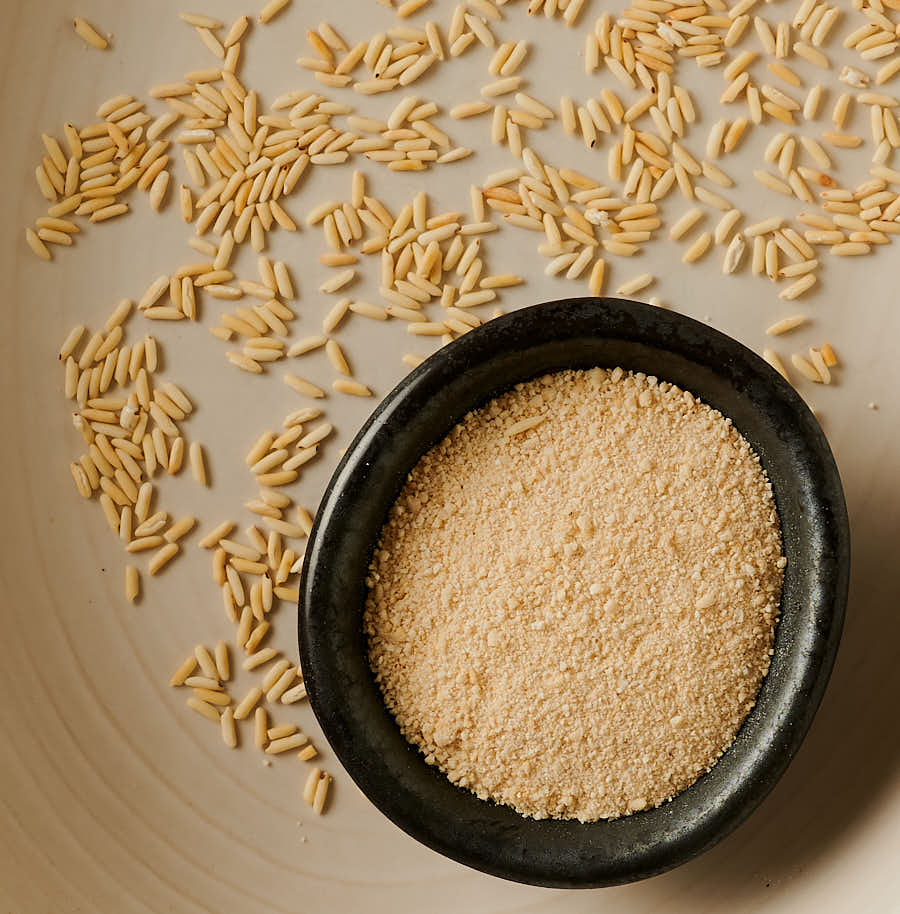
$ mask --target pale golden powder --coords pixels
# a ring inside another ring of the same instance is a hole
[[[783,572],[780,528],[769,483],[755,454],[729,420],[679,388],[641,374],[595,369],[563,372],[528,381],[471,413],[416,465],[389,515],[371,565],[365,620],[372,667],[388,707],[408,740],[455,783],[535,818],[609,819],[665,802],[710,768],[732,741],[750,709],[770,663]]]

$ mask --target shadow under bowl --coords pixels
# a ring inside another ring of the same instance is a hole
[[[350,446],[326,489],[306,551],[299,610],[300,658],[310,702],[327,739],[344,768],[374,805],[412,837],[450,858],[490,874],[530,884],[566,888],[614,885],[652,876],[684,862],[712,846],[747,817],[777,782],[808,730],[829,678],[841,634],[849,577],[849,526],[840,478],[822,429],[797,393],[766,362],[734,340],[690,318],[636,302],[613,299],[578,298],[540,304],[490,321],[437,352],[412,372],[384,399]],[[520,382],[548,372],[596,366],[642,371],[685,388],[730,419],[755,450],[770,478],[780,519],[787,564],[772,661],[756,703],[731,746],[712,769],[664,805],[612,821],[533,820],[454,785],[406,741],[386,707],[369,667],[362,623],[368,565],[388,511],[415,463],[471,410]]]

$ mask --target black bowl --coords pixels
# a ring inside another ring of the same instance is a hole
[[[384,400],[353,441],[327,488],[308,545],[301,586],[299,629],[301,662],[311,705],[334,752],[365,795],[404,831],[438,852],[476,869],[512,880],[551,887],[600,887],[649,877],[684,862],[713,845],[748,816],[776,783],[805,736],[829,679],[840,637],[848,587],[849,529],[841,482],[830,449],[816,419],[793,389],[768,364],[738,342],[690,318],[632,301],[583,298],[541,304],[495,319],[440,350],[407,376]],[[362,624],[367,566],[387,512],[416,461],[468,412],[516,383],[554,370],[599,366],[639,370],[684,387],[730,418],[759,455],[772,483],[788,561],[772,662],[756,703],[731,746],[712,769],[667,804],[613,821],[532,820],[454,785],[405,740],[385,706],[368,664]]]

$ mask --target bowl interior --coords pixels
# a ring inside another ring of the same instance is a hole
[[[798,395],[765,362],[737,342],[689,318],[638,303],[609,299],[573,299],[534,306],[492,321],[441,350],[409,375],[381,404],[346,453],[325,494],[308,544],[302,582],[299,620],[301,660],[310,700],[324,733],[345,768],[372,802],[405,831],[439,852],[488,873],[533,884],[562,887],[611,885],[653,875],[687,860],[716,842],[751,812],[778,779],[806,733],[829,676],[840,635],[848,583],[849,533],[840,479],[821,428]],[[555,370],[599,366],[639,370],[686,388],[728,417],[756,450],[773,486],[788,560],[772,664],[756,703],[733,744],[711,771],[665,805],[616,820],[591,823],[525,819],[509,808],[485,802],[450,782],[407,743],[384,705],[369,667],[361,622],[368,563],[387,512],[414,463],[470,410],[522,380]]]

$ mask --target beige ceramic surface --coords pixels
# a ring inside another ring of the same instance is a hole
[[[334,763],[306,705],[278,712],[318,738],[324,766],[336,775],[331,811],[317,820],[299,797],[306,764],[282,757],[266,768],[244,729],[239,752],[223,748],[217,729],[190,711],[166,679],[194,645],[232,635],[194,533],[183,556],[157,580],[144,577],[144,598],[134,607],[122,598],[124,554],[97,508],[76,497],[66,465],[81,451],[54,354],[71,323],[99,325],[118,298],[137,298],[155,277],[197,257],[172,202],[156,217],[143,196],[132,195],[134,216],[84,232],[71,250],[57,250],[52,266],[35,260],[23,242],[22,227],[45,210],[32,178],[43,130],[60,134],[63,121],[88,122],[100,101],[123,90],[135,94],[215,61],[176,15],[176,0],[3,1],[0,43],[4,183],[0,246],[5,297],[0,374],[2,385],[4,547],[0,553],[3,622],[0,667],[0,909],[4,912],[219,912],[519,912],[807,912],[900,910],[900,741],[897,710],[900,631],[897,542],[900,525],[900,363],[896,357],[900,320],[897,245],[857,262],[827,263],[820,294],[798,306],[781,304],[767,281],[720,276],[717,255],[690,269],[668,243],[651,244],[643,257],[614,263],[608,289],[649,268],[662,277],[655,290],[666,302],[760,349],[768,322],[802,308],[813,316],[811,328],[778,345],[781,352],[830,339],[844,362],[835,389],[800,388],[820,412],[844,477],[853,526],[853,583],[844,640],[825,703],[795,763],[759,811],[731,837],[699,860],[643,884],[595,892],[567,893],[507,884],[449,862],[407,838],[368,804]],[[187,475],[163,482],[161,506],[175,513],[196,512],[205,527],[227,516],[250,523],[240,504],[254,494],[242,457],[256,436],[301,403],[274,371],[253,379],[224,362],[224,345],[207,334],[218,306],[206,303],[201,326],[129,324],[132,339],[152,329],[163,345],[162,367],[198,404],[184,431],[207,446],[213,489],[201,490]],[[255,27],[245,45],[244,79],[269,101],[280,91],[316,84],[296,67],[305,28],[327,17],[353,42],[392,25],[392,14],[372,0],[298,1],[270,27]],[[524,72],[537,96],[554,103],[563,90],[585,99],[609,79],[586,80],[581,70],[582,34],[604,4],[588,0],[579,29],[526,17],[523,2],[508,6],[498,35],[539,41]],[[467,209],[468,183],[511,163],[507,152],[486,144],[487,121],[453,122],[444,114],[436,122],[478,155],[421,176],[397,176],[370,162],[362,165],[375,192],[396,207],[424,185],[437,207]],[[383,395],[402,376],[401,353],[431,351],[399,326],[352,318],[339,333],[358,374]],[[486,238],[490,271],[521,271],[530,283],[501,297],[507,307],[585,292],[585,284],[544,278],[529,233],[510,229]],[[322,237],[309,229],[275,236],[271,251],[290,263],[301,290],[295,334],[315,333],[327,304],[315,290],[327,271],[315,262]],[[372,404],[333,395],[327,405],[339,433],[296,487],[297,500],[313,509],[330,470]],[[415,86],[415,93],[447,105],[476,96],[487,75],[487,51],[476,48]],[[605,175],[605,149],[591,155],[557,128],[533,140],[548,160]],[[325,197],[349,194],[349,168],[319,169],[286,205],[296,217]],[[708,101],[691,147],[700,153],[722,76],[684,65],[685,81]],[[115,35],[111,52],[86,51],[69,26],[73,13],[87,17]],[[756,218],[791,209],[780,198],[745,184],[729,195]],[[724,167],[733,174],[758,162],[765,137],[760,129]],[[281,607],[273,641],[295,656],[293,609]],[[393,100],[325,90],[381,117]],[[206,12],[229,18],[252,9],[235,0],[208,0]],[[332,375],[318,354],[296,370],[328,385]],[[375,295],[377,260],[368,260],[359,294]],[[796,3],[776,2],[763,9],[771,21],[792,16]],[[665,208],[669,225],[686,207],[674,194]],[[452,6],[442,0],[431,7],[445,29]],[[238,260],[242,276],[255,275],[248,249]],[[864,163],[840,172],[847,182],[864,177]],[[256,681],[242,672],[236,693]]]

